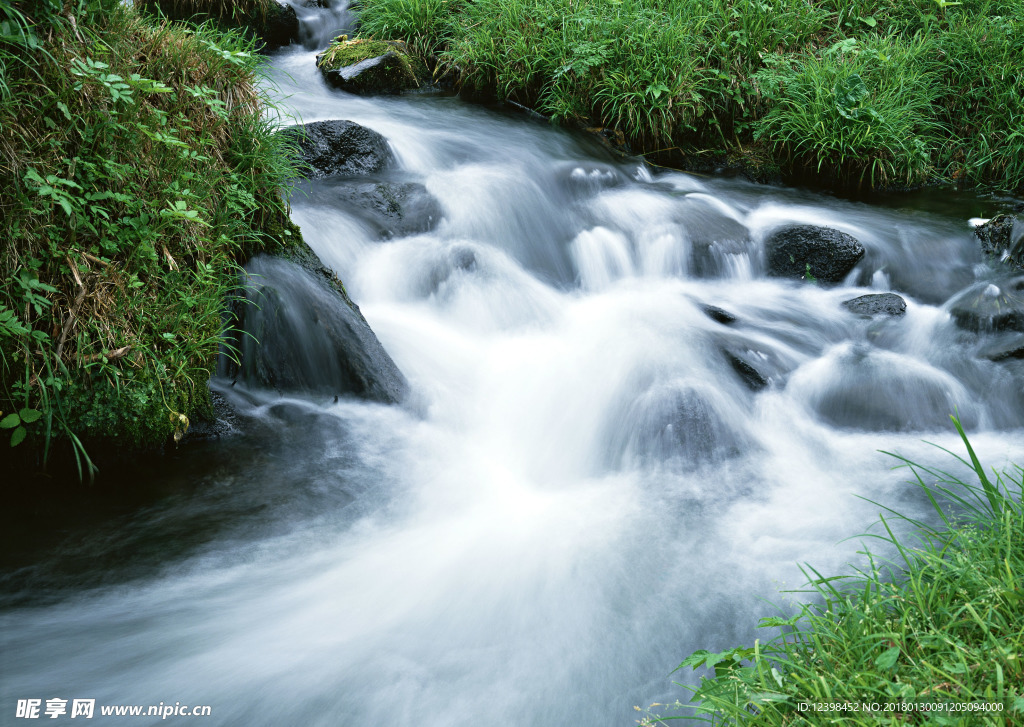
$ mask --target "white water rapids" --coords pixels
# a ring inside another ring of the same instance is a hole
[[[234,399],[262,429],[225,445],[174,481],[191,483],[124,520],[81,534],[48,557],[51,564],[77,551],[120,555],[91,563],[48,598],[10,605],[0,615],[2,706],[5,721],[22,698],[96,698],[98,704],[180,703],[213,707],[203,725],[608,727],[635,723],[634,706],[687,698],[667,674],[697,648],[721,649],[769,636],[753,627],[804,582],[798,562],[832,573],[857,558],[860,541],[839,541],[867,530],[880,510],[863,496],[919,516],[926,508],[883,449],[949,468],[953,462],[922,439],[960,450],[946,415],[959,410],[984,461],[996,467],[1024,460],[1024,369],[975,356],[979,337],[957,330],[943,304],[958,290],[989,274],[964,218],[875,207],[792,190],[645,169],[637,162],[617,162],[590,141],[535,121],[442,97],[359,98],[326,88],[314,68],[312,51],[292,47],[273,59],[281,93],[303,122],[346,118],[383,133],[396,153],[402,179],[422,183],[439,202],[444,216],[434,231],[381,242],[358,217],[323,194],[293,197],[293,217],[318,255],[337,272],[412,387],[410,401],[400,406],[298,398],[254,390]],[[771,229],[792,221],[826,225],[854,234],[869,251],[850,280],[836,288],[766,278],[760,245]],[[864,320],[841,308],[841,301],[891,286],[908,299],[901,318]],[[774,372],[767,389],[752,392],[722,352],[746,352]],[[733,225],[750,230],[746,246],[709,244],[709,232]],[[209,519],[203,536],[184,546],[177,532]],[[702,306],[718,306],[737,318],[730,326],[708,317]],[[154,550],[156,566],[137,569],[135,561]]]

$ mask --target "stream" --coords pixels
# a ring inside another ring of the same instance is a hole
[[[771,637],[755,628],[759,617],[789,614],[805,580],[800,563],[831,574],[857,561],[882,504],[924,518],[929,505],[885,450],[962,472],[929,442],[962,451],[948,416],[957,410],[985,464],[1024,462],[1024,360],[985,358],[997,335],[959,329],[950,313],[951,300],[965,290],[1002,282],[1008,274],[984,259],[967,220],[992,207],[991,200],[941,191],[860,202],[809,191],[664,170],[614,156],[594,139],[518,113],[439,95],[359,98],[327,87],[314,67],[314,48],[333,33],[322,13],[303,20],[310,46],[292,46],[271,57],[275,94],[303,122],[345,118],[384,134],[398,162],[389,179],[421,184],[440,206],[436,225],[385,240],[326,183],[305,185],[292,196],[293,217],[311,248],[338,275],[410,385],[401,405],[283,393],[216,378],[211,385],[238,410],[237,434],[184,449],[137,486],[147,493],[129,506],[60,514],[56,533],[0,575],[0,709],[9,717],[18,698],[95,698],[98,704],[210,704],[204,725],[609,727],[636,723],[636,707],[688,698],[668,674],[695,648],[718,650]],[[763,240],[789,222],[828,226],[855,236],[868,252],[843,283],[831,286],[767,277]],[[907,300],[904,316],[861,318],[841,305],[860,295],[891,291]]]

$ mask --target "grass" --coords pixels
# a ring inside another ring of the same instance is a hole
[[[290,237],[286,206],[280,190],[292,172],[285,144],[266,118],[267,98],[260,88],[261,61],[248,40],[204,26],[189,29],[146,17],[114,0],[81,2],[72,25],[58,2],[0,5],[10,32],[0,51],[0,88],[9,101],[0,107],[0,278],[0,427],[11,431],[0,443],[0,457],[25,458],[44,465],[53,445],[71,447],[83,476],[93,467],[87,452],[95,442],[130,450],[158,445],[187,428],[189,417],[208,408],[207,378],[217,359],[225,297],[236,284],[239,263],[257,251],[279,247]]]
[[[1024,469],[1016,467],[1002,473],[986,472],[956,419],[968,456],[951,455],[978,479],[970,483],[946,471],[917,465],[896,454],[935,508],[940,526],[909,520],[922,545],[912,546],[890,526],[893,519],[907,519],[887,507],[882,539],[897,555],[895,562],[884,562],[868,553],[869,567],[850,576],[825,577],[812,569],[807,571],[819,603],[807,605],[792,619],[763,618],[761,625],[781,632],[766,643],[714,653],[700,650],[683,661],[679,668],[712,669],[691,691],[695,717],[662,717],[647,710],[640,724],[655,725],[674,719],[696,719],[715,724],[787,725],[810,724],[877,725],[1010,725],[1024,721],[1024,546]]]
[[[568,124],[619,129],[639,151],[657,157],[670,149],[681,163],[710,155],[742,156],[750,149],[767,148],[774,163],[793,175],[809,172],[819,181],[844,186],[900,186],[945,182],[1022,190],[1024,180],[1024,0],[912,0],[822,0],[600,0],[363,0],[360,5],[361,33],[368,38],[408,40],[412,49],[458,75],[464,88],[508,98]]]

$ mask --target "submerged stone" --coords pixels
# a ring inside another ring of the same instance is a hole
[[[950,313],[957,326],[966,330],[981,332],[1011,330],[1024,332],[1024,275],[996,283],[990,282],[979,283],[969,288],[950,301],[949,306]]]
[[[840,283],[865,254],[865,248],[857,239],[846,233],[830,228],[811,225],[791,225],[776,231],[765,241],[768,274],[772,276],[800,279],[810,276],[823,283]]]
[[[820,420],[832,426],[872,431],[906,431],[939,430],[949,427],[949,415],[957,411],[965,426],[972,426],[978,421],[974,404],[966,389],[949,374],[908,356],[860,345],[844,344],[830,354],[807,365],[795,373],[789,384],[790,389],[797,398],[803,399]]]
[[[621,430],[629,434],[624,449],[627,459],[651,460],[660,462],[671,461],[690,467],[721,460],[737,455],[750,446],[750,440],[744,432],[731,426],[725,411],[718,401],[719,394],[702,388],[679,383],[655,387],[636,400],[624,417],[626,424]]]
[[[977,353],[978,356],[995,362],[1006,361],[1012,359],[1024,359],[1024,335],[1017,333],[1007,333],[987,342],[981,346]]]
[[[356,182],[335,185],[330,188],[331,195],[347,209],[374,228],[382,239],[387,239],[428,232],[434,229],[443,217],[440,203],[420,183],[368,182]]]

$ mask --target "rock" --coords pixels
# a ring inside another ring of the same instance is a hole
[[[475,251],[471,247],[456,245],[448,248],[442,258],[438,260],[431,269],[421,289],[421,294],[428,295],[438,292],[442,286],[458,273],[474,273],[478,267],[478,263]]]
[[[305,176],[312,179],[333,176],[358,176],[384,171],[395,159],[386,139],[381,134],[350,121],[331,120],[315,122],[286,129],[282,132],[294,137],[300,150],[300,160]]]
[[[1020,269],[1024,269],[1024,220],[1008,214],[997,216],[974,230],[975,234],[980,240],[982,249],[986,254],[994,256],[1011,266]]]
[[[872,317],[877,315],[898,316],[904,315],[906,310],[906,301],[898,295],[890,293],[870,294],[842,302],[842,306],[851,312],[863,317]]]
[[[237,361],[230,362],[225,373],[253,386],[331,396],[351,396],[384,403],[400,402],[408,391],[406,380],[374,334],[356,306],[343,292],[343,287],[331,276],[330,280],[309,259],[311,251],[304,254],[313,272],[289,260],[259,255],[248,263],[245,296],[249,304],[236,307],[237,328],[246,333],[234,336],[231,345],[237,350]]]
[[[730,335],[719,340],[719,348],[726,361],[749,389],[756,392],[783,381],[786,375],[793,367],[793,363],[786,360],[775,351],[746,338]]]
[[[806,278],[808,271],[814,279],[824,283],[840,283],[866,253],[862,244],[851,235],[829,228],[810,225],[792,225],[776,231],[765,241],[768,274],[775,277]]]
[[[557,170],[555,180],[557,185],[568,192],[569,199],[586,199],[602,191],[623,185],[629,179],[622,171],[613,165],[594,162],[581,163],[577,162],[562,164]]]
[[[334,197],[335,202],[340,199],[348,209],[376,229],[382,240],[428,232],[434,229],[442,218],[443,212],[439,202],[420,183],[366,182],[351,182],[344,184],[329,185],[329,194]]]
[[[617,427],[617,433],[625,438],[625,442],[613,441],[609,451],[623,451],[627,463],[632,460],[676,463],[688,468],[733,457],[750,447],[751,443],[746,433],[733,427],[720,394],[712,390],[678,381],[653,388],[635,400],[622,417],[628,426]]]
[[[265,42],[265,50],[273,50],[288,45],[299,38],[299,24],[297,15],[294,7],[276,2],[270,2],[264,18],[255,18],[251,21],[254,32]]]
[[[421,62],[411,56],[405,43],[400,41],[384,41],[365,39],[348,40],[347,36],[341,36],[329,45],[325,51],[317,56],[316,65],[328,83],[350,93],[363,95],[394,94],[430,85],[429,72]]]
[[[984,343],[977,352],[978,356],[995,362],[1006,361],[1012,359],[1024,359],[1024,335],[1016,333],[1007,333]]]
[[[719,307],[711,305],[700,305],[702,312],[710,318],[724,325],[730,325],[736,322],[737,318],[732,314]]]
[[[966,330],[984,332],[1011,330],[1024,332],[1024,275],[996,282],[983,282],[972,286],[952,299],[948,304],[950,313],[957,326]]]
[[[718,210],[703,194],[689,194],[678,205],[677,220],[684,228],[692,249],[692,273],[699,277],[732,277],[741,269],[749,270],[751,265],[751,239],[749,230],[742,224]]]
[[[803,400],[819,419],[832,426],[872,431],[948,430],[950,414],[958,413],[966,428],[977,423],[977,411],[971,394],[952,376],[912,357],[873,348],[864,344],[846,343],[836,347],[826,355],[805,365],[790,378],[787,389],[797,401]]]

